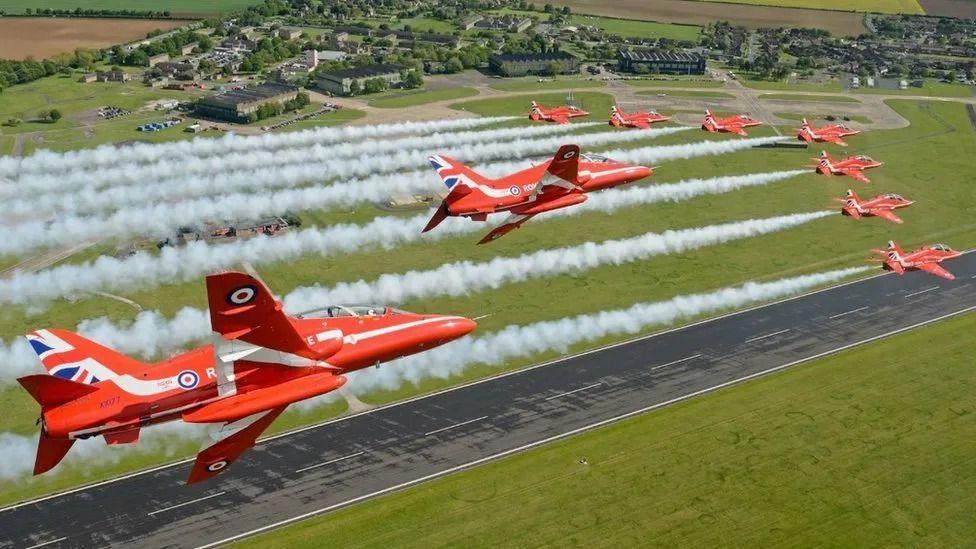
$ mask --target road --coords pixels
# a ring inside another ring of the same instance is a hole
[[[945,264],[959,278],[951,282],[921,273],[877,276],[544,364],[395,405],[378,408],[261,442],[219,479],[202,485],[184,486],[190,464],[183,463],[0,510],[0,547],[144,546],[149,547],[190,547],[221,543],[362,500],[639,413],[793,365],[951,315],[976,310],[976,252]]]

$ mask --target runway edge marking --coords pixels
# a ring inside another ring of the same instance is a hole
[[[352,414],[309,425],[260,439],[256,445],[321,427],[406,404],[498,379],[531,371],[540,368],[610,349],[716,321],[729,317],[803,298],[820,293],[834,290],[855,284],[866,282],[894,274],[890,272],[882,272],[869,276],[855,279],[838,284],[733,311],[694,322],[591,349],[563,357],[475,380],[429,393],[419,395]],[[195,458],[191,457],[139,471],[35,498],[0,508],[0,513],[101,486],[193,462]],[[962,251],[964,255],[976,250],[976,249]]]
[[[660,408],[779,371],[856,347],[976,310],[975,305],[958,311],[920,322],[804,358],[747,375],[662,402],[648,406],[572,430],[487,456],[406,482],[299,515],[197,547],[196,549],[208,549],[258,534],[263,533],[367,500],[445,476],[495,460],[617,422]]]

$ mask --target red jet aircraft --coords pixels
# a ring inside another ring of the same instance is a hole
[[[744,128],[762,125],[762,122],[745,115],[737,115],[725,118],[715,118],[713,114],[710,110],[706,109],[706,115],[702,123],[702,129],[709,132],[735,133],[742,136],[748,135],[744,130]]]
[[[832,160],[826,151],[822,151],[820,157],[817,159],[816,172],[826,176],[839,175],[846,175],[865,183],[870,183],[870,180],[864,175],[863,171],[881,166],[883,162],[876,161],[867,156],[862,155],[852,156],[836,162]]]
[[[804,117],[801,128],[797,130],[797,138],[808,143],[815,142],[827,142],[847,147],[847,143],[842,140],[843,137],[859,134],[860,132],[841,124],[830,125],[819,128],[812,126]]]
[[[909,206],[915,202],[908,200],[897,194],[890,193],[879,195],[865,201],[861,201],[854,191],[849,189],[846,199],[836,199],[843,204],[842,213],[855,218],[876,216],[900,224],[904,222],[895,214],[894,210]]]
[[[630,127],[644,129],[649,128],[652,123],[668,121],[670,117],[664,116],[654,111],[639,111],[632,113],[627,113],[615,105],[611,109],[609,124],[615,127]]]
[[[581,155],[578,145],[563,145],[553,158],[535,166],[498,179],[489,179],[451,158],[441,155],[429,156],[430,163],[450,191],[422,232],[431,230],[449,216],[468,217],[477,221],[486,221],[488,214],[503,211],[510,211],[510,216],[481,240],[479,244],[490,242],[517,228],[537,214],[582,203],[587,199],[586,193],[639,180],[652,174],[652,168],[627,164],[596,155]]]
[[[214,477],[255,443],[258,436],[291,404],[338,389],[347,381],[343,374],[432,348],[470,333],[477,325],[471,320],[457,316],[421,315],[383,307],[333,307],[297,316],[288,316],[262,281],[240,272],[226,272],[206,277],[214,343],[154,364],[142,363],[67,330],[47,329],[29,333],[27,339],[49,373],[22,377],[18,381],[41,406],[41,431],[34,471],[35,476],[56,467],[76,440],[102,435],[108,445],[136,443],[144,426],[181,419],[190,423],[220,424],[219,439],[200,451],[188,479],[188,484]]]
[[[535,121],[545,121],[554,122],[560,124],[567,124],[571,118],[589,116],[588,112],[577,107],[573,106],[560,106],[549,108],[543,106],[532,100],[529,115],[529,119]]]
[[[882,262],[884,270],[890,270],[902,275],[909,270],[921,270],[949,280],[954,280],[955,276],[938,264],[943,261],[959,257],[962,253],[954,250],[943,244],[927,245],[906,254],[894,241],[889,241],[887,250],[874,249],[874,252],[885,256],[877,261]]]

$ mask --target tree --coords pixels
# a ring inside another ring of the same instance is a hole
[[[418,88],[424,85],[423,79],[418,70],[411,70],[407,71],[403,79],[404,86],[407,88]]]
[[[53,122],[56,122],[62,118],[62,114],[59,110],[55,109],[52,109],[48,114],[49,119]]]
[[[350,95],[355,95],[359,94],[362,90],[358,80],[353,80],[350,86]]]
[[[464,69],[463,63],[457,56],[451,58],[445,63],[444,68],[445,72],[450,73],[455,73],[459,72]]]

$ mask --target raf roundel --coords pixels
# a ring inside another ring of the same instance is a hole
[[[206,467],[209,472],[217,472],[225,468],[229,463],[225,460],[221,460],[210,464]]]
[[[511,195],[515,196],[519,196],[521,194],[521,190],[519,186],[515,185],[514,185],[509,188]]]
[[[197,386],[199,382],[199,376],[194,371],[186,370],[179,373],[177,377],[177,382],[181,388],[188,390]]]
[[[575,150],[571,150],[569,151],[568,151],[562,155],[562,159],[568,159],[572,158],[577,155]]]
[[[243,305],[249,303],[255,299],[257,295],[257,288],[252,285],[244,285],[246,286],[241,286],[231,291],[227,296],[227,303],[234,305]]]

